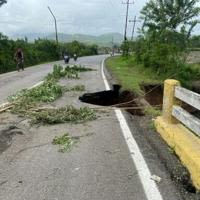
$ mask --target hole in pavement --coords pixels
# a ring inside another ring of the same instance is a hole
[[[133,115],[137,115],[141,116],[144,115],[144,114],[141,108],[139,108],[140,104],[139,106],[134,99],[137,97],[131,92],[126,90],[122,91],[120,91],[121,86],[116,84],[114,86],[113,84],[113,89],[111,90],[95,92],[96,93],[86,93],[79,97],[79,101],[80,100],[83,102],[92,104],[96,105],[105,106],[114,106],[123,108]],[[117,104],[121,104],[123,105],[115,105]]]
[[[145,95],[144,97],[145,99],[150,105],[155,106],[160,105],[160,108],[162,108],[163,100],[163,85],[157,84],[150,84],[142,83],[141,85],[140,83],[140,88],[144,91]]]

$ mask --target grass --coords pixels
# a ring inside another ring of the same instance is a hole
[[[91,109],[87,107],[83,107],[78,109],[72,106],[68,106],[64,107],[55,109],[49,109],[43,110],[40,112],[36,112],[31,114],[30,116],[32,120],[32,124],[50,124],[69,123],[82,123],[88,121],[95,120],[97,117],[94,111]]]
[[[147,83],[161,83],[164,79],[164,77],[158,77],[152,70],[148,68],[144,68],[143,66],[136,63],[134,57],[124,58],[120,56],[118,57],[109,58],[106,62],[106,65],[108,69],[112,72],[124,89],[133,91],[135,94],[140,95],[144,93],[140,87],[140,84],[144,82]]]
[[[146,107],[144,110],[145,114],[147,114],[153,117],[154,118],[155,118],[161,115],[161,110],[157,108],[153,107]]]
[[[148,127],[150,127],[148,128],[154,131],[156,131],[156,129],[154,121],[149,121]]]
[[[65,134],[61,136],[57,137],[57,136],[53,139],[52,144],[57,145],[59,145],[59,152],[65,153],[66,152],[70,151],[72,149],[73,145],[75,145],[78,141],[79,140],[72,137],[70,137],[68,133],[66,134]]]
[[[107,59],[106,64],[107,67],[122,86],[124,88],[123,89],[132,91],[138,96],[140,96],[144,94],[144,92],[140,86],[142,83],[151,84],[158,84],[162,83],[165,78],[164,76],[159,76],[153,71],[149,68],[145,68],[141,65],[136,63],[134,58],[133,56],[126,58],[124,58],[120,56],[116,57],[115,57]],[[149,107],[144,110],[145,113],[153,118],[160,115],[161,111],[160,110],[153,107]]]
[[[200,63],[194,63],[190,64],[187,64],[187,66],[194,70],[200,70]]]

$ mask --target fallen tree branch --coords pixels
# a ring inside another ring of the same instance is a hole
[[[0,113],[2,113],[6,111],[14,106],[12,103],[7,102],[7,103],[2,104],[0,107]]]

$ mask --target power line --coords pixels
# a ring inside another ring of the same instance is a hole
[[[127,2],[122,2],[122,4],[126,4],[127,5],[126,14],[125,28],[124,37],[124,41],[128,40],[127,39],[127,31],[128,21],[129,7],[130,4],[134,4],[134,2],[130,3],[130,0],[127,0]]]

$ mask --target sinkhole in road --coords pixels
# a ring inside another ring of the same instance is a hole
[[[140,84],[140,87],[143,92],[144,90],[144,97],[145,99],[150,105],[155,106],[160,106],[160,108],[162,107],[163,99],[163,94],[164,88],[163,90],[163,85],[159,84],[151,84],[147,83],[144,83]]]
[[[116,84],[115,83],[112,90],[107,90],[91,93],[86,93],[79,97],[79,100],[86,103],[103,106],[112,106],[116,107],[123,108],[133,115],[143,116],[144,114],[143,110],[140,107],[136,101],[137,97],[134,93],[127,90],[120,91],[121,86]]]

